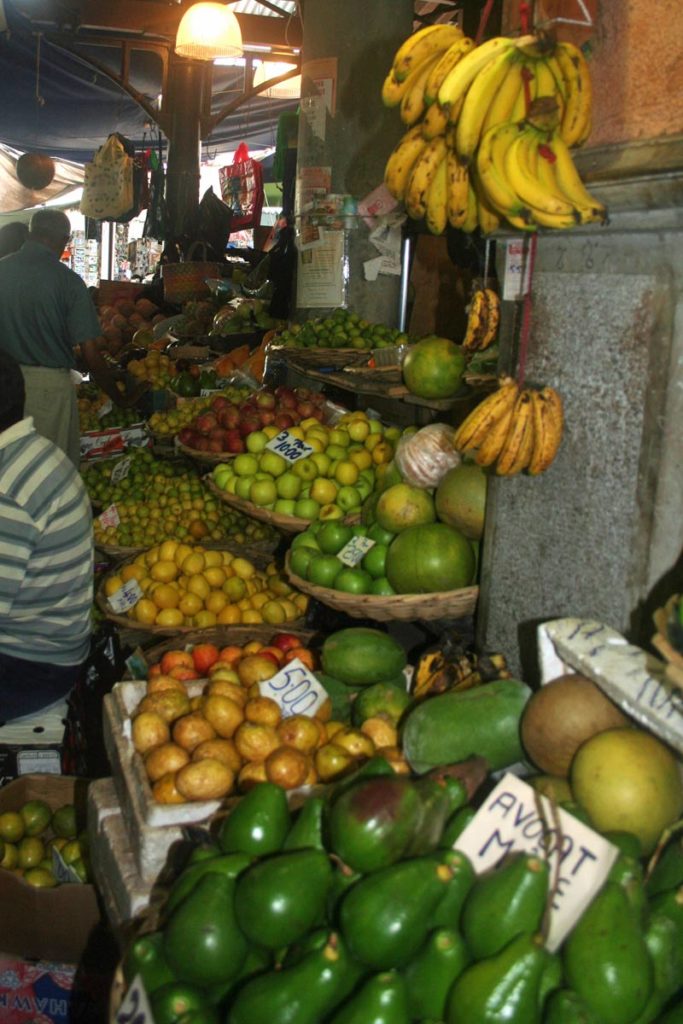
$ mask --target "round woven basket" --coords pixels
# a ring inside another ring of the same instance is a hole
[[[200,545],[207,550],[226,550],[238,557],[243,557],[255,564],[257,568],[264,568],[271,560],[279,541],[250,545],[231,544],[229,538],[221,541],[205,541]],[[148,546],[139,546],[125,547],[95,543],[95,549],[110,562],[119,562],[134,558],[141,553],[148,550]]]
[[[235,458],[237,453],[223,452],[210,452],[193,449],[181,443],[176,437],[174,440],[174,448],[191,459],[204,464],[215,465],[229,460]]]
[[[370,352],[353,348],[313,348],[278,346],[276,341],[269,346],[269,354],[304,365],[340,368],[354,364],[368,358]]]
[[[285,632],[300,638],[303,646],[308,645],[315,634],[313,630],[305,629],[300,626],[290,629],[287,624],[275,626],[265,624],[259,625],[249,625],[221,626],[198,630],[191,630],[182,635],[182,648],[187,649],[198,644],[209,643],[221,648],[233,644],[241,646],[252,641],[258,641],[267,646],[274,635]],[[178,647],[178,640],[174,637],[143,648],[145,659],[149,665],[158,662],[165,653]]]
[[[683,655],[673,647],[669,639],[668,632],[669,623],[674,614],[680,595],[674,594],[669,599],[665,605],[655,611],[653,619],[658,632],[652,637],[652,643],[666,663],[665,673],[667,677],[675,686],[683,691]]]
[[[219,499],[232,507],[255,519],[269,524],[284,532],[291,533],[298,533],[303,531],[311,525],[311,521],[300,517],[283,515],[259,506],[220,489],[209,477],[205,477],[204,482]],[[343,521],[350,524],[358,522],[358,516],[346,517]]]
[[[385,596],[351,594],[315,585],[301,578],[289,569],[289,552],[285,561],[285,569],[292,585],[330,607],[356,618],[368,618],[380,621],[402,620],[409,621],[464,617],[474,612],[480,588],[473,586],[450,591],[412,595],[408,594]]]

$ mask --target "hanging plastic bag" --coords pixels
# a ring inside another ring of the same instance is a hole
[[[455,449],[453,442],[455,430],[452,426],[442,423],[433,423],[422,428],[415,433],[402,436],[398,444],[394,458],[397,467],[404,481],[414,486],[426,488],[435,488],[446,473],[460,463],[462,457]]]
[[[230,236],[233,219],[233,211],[213,192],[213,187],[209,186],[200,200],[198,212],[198,238],[208,246],[211,255],[222,260]]]
[[[110,134],[106,141],[96,152],[91,163],[85,164],[83,193],[80,204],[80,212],[89,217],[101,220],[114,220],[127,214],[134,204],[133,162],[118,133]]]
[[[249,156],[249,152],[245,143],[241,143],[234,155],[233,163],[219,170],[219,176],[222,198],[232,211],[233,217],[231,227],[232,232],[260,226],[264,198],[263,177],[261,164]]]
[[[165,195],[165,175],[161,150],[161,142],[159,142],[159,153],[152,151],[150,158],[151,173],[150,178],[150,193],[143,233],[143,238],[153,238],[159,241],[166,241],[168,229],[168,216]]]

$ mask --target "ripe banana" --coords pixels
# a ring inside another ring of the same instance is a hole
[[[477,195],[474,188],[471,176],[468,183],[467,206],[465,217],[461,229],[464,233],[472,233],[477,229],[479,220]]]
[[[477,199],[477,212],[478,226],[481,232],[485,236],[491,234],[499,228],[501,223],[501,217],[487,201],[482,190],[477,188],[475,183],[475,192]]]
[[[546,387],[538,391],[532,391],[532,414],[534,441],[532,453],[527,468],[530,475],[537,475],[549,468],[556,455],[562,438],[564,417],[561,397],[556,390],[550,387]]]
[[[532,405],[531,392],[525,389],[518,395],[513,409],[510,427],[506,436],[496,463],[496,474],[502,476],[514,476],[527,466],[532,456],[534,445],[534,422],[532,418]]]
[[[386,165],[384,178],[387,189],[395,199],[399,200],[403,199],[410,173],[415,162],[428,143],[422,136],[421,126],[417,125],[404,134],[390,155]]]
[[[468,206],[469,180],[468,168],[460,162],[454,150],[449,148],[447,152],[447,166],[448,188],[447,211],[448,223],[455,228],[462,228],[466,218]]]
[[[588,65],[580,49],[568,42],[558,43],[555,56],[565,82],[565,105],[560,128],[561,137],[569,147],[582,145],[588,137],[591,129],[592,86]]]
[[[480,351],[486,349],[492,342],[496,335],[500,319],[500,301],[496,292],[489,288],[477,288],[474,292],[468,308],[468,319],[465,337],[462,343],[464,349],[471,351]]]
[[[427,194],[439,166],[446,155],[446,144],[444,135],[424,143],[424,148],[417,158],[411,170],[405,190],[404,199],[406,211],[411,218],[418,219],[423,218],[426,212]]]
[[[422,122],[422,133],[424,138],[428,140],[445,133],[448,126],[448,115],[437,103],[433,103],[427,110]]]
[[[432,234],[439,235],[443,233],[447,224],[448,180],[447,157],[445,154],[437,169],[427,193],[425,220],[427,228]]]
[[[480,466],[485,467],[492,465],[499,457],[513,422],[515,404],[512,404],[491,428],[476,451],[475,460]]]
[[[504,158],[505,178],[521,202],[530,207],[534,216],[538,213],[546,215],[573,218],[574,210],[570,203],[562,200],[547,192],[535,176],[530,165],[529,148],[533,143],[533,137],[528,130],[519,133],[506,150]]]
[[[524,220],[528,219],[528,212],[508,180],[504,164],[507,149],[516,141],[520,134],[520,127],[515,123],[505,123],[489,130],[483,138],[478,148],[476,162],[478,180],[491,206],[506,218],[516,217]]]
[[[438,24],[425,27],[412,34],[399,48],[394,57],[392,67],[393,74],[397,81],[402,82],[413,69],[427,58],[446,49],[463,36],[462,32],[457,26],[449,24]]]
[[[425,102],[427,106],[436,103],[440,87],[446,76],[465,54],[474,48],[474,41],[468,37],[464,36],[455,42],[442,54],[430,73],[425,86]]]
[[[523,88],[522,71],[523,65],[519,59],[512,59],[507,66],[507,73],[499,87],[497,92],[490,104],[481,127],[481,138],[491,128],[513,119],[512,112],[516,102],[521,93],[523,101]]]
[[[476,47],[464,56],[449,73],[444,80],[438,92],[438,101],[442,106],[450,109],[465,93],[477,76],[494,56],[509,50],[515,45],[512,39],[502,36],[497,36]],[[449,118],[453,124],[453,118]]]
[[[596,200],[585,187],[577,171],[568,147],[559,133],[555,133],[547,147],[554,158],[553,168],[555,181],[559,190],[577,209],[582,223],[597,221],[605,222],[606,217],[606,210],[603,204]],[[539,165],[544,162],[543,157],[544,149],[540,148],[541,158]]]
[[[415,125],[425,112],[425,102],[424,87],[430,71],[438,59],[438,53],[416,67],[407,80],[407,87],[400,104],[400,115],[403,122],[410,126]]]
[[[456,149],[462,161],[470,162],[480,141],[484,121],[489,108],[501,85],[506,77],[515,51],[508,47],[494,56],[478,74],[467,90],[462,108],[457,120],[456,133]]]
[[[454,447],[460,452],[469,450],[479,447],[490,430],[515,404],[518,394],[518,385],[512,377],[501,377],[498,389],[478,404],[459,426],[454,437]]]

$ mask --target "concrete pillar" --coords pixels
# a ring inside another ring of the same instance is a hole
[[[205,73],[204,62],[181,58],[171,53],[169,67],[168,98],[168,108],[170,119],[166,193],[171,238],[182,241],[184,248],[196,238],[200,177],[200,120],[202,93]]]
[[[302,63],[333,57],[337,57],[336,109],[333,116],[327,115],[323,139],[316,136],[303,115],[300,120],[297,163],[299,176],[306,167],[331,167],[331,192],[361,199],[382,182],[386,160],[404,129],[396,111],[384,109],[380,97],[381,85],[397,48],[412,32],[413,0],[309,0],[304,5]],[[393,326],[397,324],[399,297],[399,278],[382,275],[373,283],[364,281],[363,262],[377,255],[377,250],[368,242],[368,229],[362,221],[354,219],[354,228],[345,232],[345,254],[347,269],[346,305],[364,317]],[[308,91],[304,76],[303,95]],[[318,315],[321,310],[313,310],[310,315]]]

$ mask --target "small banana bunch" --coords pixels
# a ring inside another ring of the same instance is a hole
[[[482,351],[488,348],[495,339],[500,321],[500,299],[498,295],[493,289],[485,287],[479,287],[474,290],[468,308],[468,317],[465,335],[463,342],[463,348],[469,352]]]
[[[590,134],[592,97],[589,69],[582,52],[570,42],[555,42],[545,36],[529,34],[516,38],[498,36],[477,46],[454,25],[433,25],[415,32],[398,50],[381,90],[385,106],[396,106],[407,129],[386,163],[385,184],[395,199],[403,200],[409,217],[424,220],[431,233],[441,234],[449,224],[466,232],[492,233],[505,220],[522,230],[536,230],[537,226],[564,227],[605,218],[604,208],[583,189],[568,149],[583,144]],[[493,129],[526,125],[526,120],[552,136],[548,146],[562,148],[562,157],[543,156],[542,181],[550,192],[569,190],[569,196],[559,201],[562,216],[543,218],[550,201],[540,204],[541,217],[534,216],[533,204],[501,202],[501,193],[494,191],[496,203],[482,179],[477,152]],[[566,212],[566,207],[578,209],[577,213]]]
[[[498,389],[481,402],[459,426],[454,439],[455,448],[461,452],[473,452],[475,460],[481,467],[494,466],[498,476],[512,476],[524,470],[530,475],[536,475],[548,469],[557,454],[563,433],[563,405],[559,394],[552,387],[520,389],[511,377],[502,377]]]

